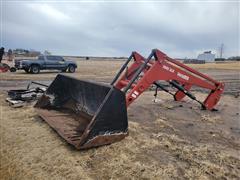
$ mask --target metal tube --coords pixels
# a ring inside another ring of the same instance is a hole
[[[173,96],[175,95],[172,93],[161,84],[156,82],[154,82],[154,85],[158,86],[157,87],[170,94]]]
[[[33,84],[42,85],[40,86],[48,87],[48,85],[44,84],[38,82],[32,81]]]
[[[211,78],[193,69],[175,60],[169,57],[167,57],[167,61],[171,61],[170,62],[179,66],[189,71],[190,72],[199,76],[206,79],[207,80],[215,84],[218,84],[218,82]]]
[[[128,59],[123,65],[117,74],[114,78],[112,82],[111,81],[111,85],[115,85],[114,84],[125,69],[131,60],[133,56],[133,52]]]
[[[144,64],[143,63],[133,76],[128,85],[124,88],[123,92],[126,93],[128,90],[132,85],[138,77],[140,74],[144,69],[147,65],[151,59],[153,55],[153,51],[145,61]]]
[[[27,89],[28,90],[30,88],[31,84],[36,84],[41,86],[48,87],[48,85],[47,85],[33,81],[32,81],[28,84]]]
[[[201,104],[203,109],[205,108],[205,106],[201,101],[197,100],[197,98],[192,94],[188,91],[184,89],[184,87],[180,85],[176,82],[174,81],[173,81],[169,82],[169,83],[182,92],[187,96],[192,99],[196,101],[200,104]]]

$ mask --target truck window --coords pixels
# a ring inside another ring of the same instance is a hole
[[[56,56],[47,56],[47,59],[51,61],[57,61],[57,60]]]
[[[63,61],[64,60],[61,56],[57,56],[55,57],[57,61]]]
[[[40,56],[39,55],[38,60],[44,60],[44,56]]]

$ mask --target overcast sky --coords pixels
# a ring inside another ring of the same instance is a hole
[[[77,3],[79,2],[22,1],[9,1],[7,2],[1,1],[1,45],[7,48],[20,48],[33,49],[42,51],[46,49],[55,54],[66,55],[82,55],[105,56],[128,56],[134,50],[138,51],[146,56],[150,53],[151,49],[157,48],[163,51],[170,56],[182,58],[189,57],[195,57],[201,52],[207,50],[217,51],[221,43],[224,43],[224,53],[225,57],[236,55],[240,55],[239,48],[240,40],[239,32],[240,28],[239,7],[239,2],[186,2],[173,2],[169,3],[163,2],[85,2]]]

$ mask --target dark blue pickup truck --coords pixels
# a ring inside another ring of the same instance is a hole
[[[41,70],[60,70],[64,72],[69,71],[67,72],[74,73],[77,66],[76,62],[67,60],[60,56],[47,55],[45,56],[42,55],[37,58],[39,59],[21,60],[16,60],[15,63],[15,68],[17,69],[21,69],[28,73],[38,74],[40,71]]]

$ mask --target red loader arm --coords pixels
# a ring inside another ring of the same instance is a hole
[[[131,104],[140,95],[153,84],[167,92],[171,93],[166,89],[160,85],[157,81],[164,80],[178,90],[173,95],[175,100],[179,101],[187,96],[201,104],[204,109],[212,110],[216,104],[217,104],[224,89],[224,84],[213,79],[183,64],[176,60],[172,59],[162,52],[156,49],[153,49],[149,57],[146,59],[136,52],[133,53],[122,67],[115,78],[111,84],[117,88],[123,90],[126,94],[126,100],[127,106]],[[191,86],[197,86],[211,90],[204,102],[200,102],[194,95],[190,93]],[[128,68],[127,66],[132,59],[135,61]],[[126,69],[127,69],[126,73],[121,73]]]

